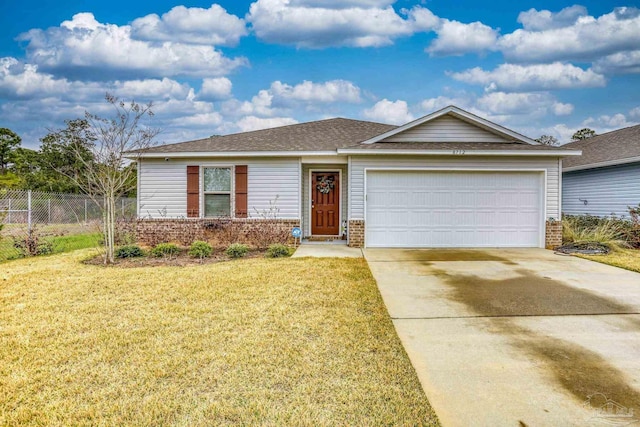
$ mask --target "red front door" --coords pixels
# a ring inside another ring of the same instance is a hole
[[[311,183],[311,196],[312,202],[311,211],[312,235],[338,235],[340,231],[340,220],[339,216],[340,204],[340,185],[338,172],[313,172]]]

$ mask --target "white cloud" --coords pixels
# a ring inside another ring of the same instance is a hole
[[[338,102],[342,102],[355,103],[360,102],[360,89],[351,82],[343,80],[336,80],[319,83],[304,80],[302,83],[293,86],[277,81],[273,82],[270,88],[270,92],[276,97],[288,100],[307,102],[331,103]]]
[[[455,105],[457,107],[465,109],[470,107],[471,103],[468,99],[461,97],[456,97],[438,96],[438,97],[426,99],[421,102],[420,106],[424,113],[431,113],[451,105]]]
[[[362,114],[368,119],[385,123],[398,124],[404,124],[413,120],[413,117],[409,110],[407,102],[402,100],[391,101],[384,99],[375,104],[372,108],[366,109]]]
[[[629,116],[634,119],[640,120],[640,107],[637,107],[629,111]]]
[[[539,11],[533,8],[525,12],[520,13],[517,20],[522,24],[524,29],[532,31],[538,31],[569,26],[574,24],[579,18],[587,15],[587,10],[584,6],[578,5],[567,7],[556,13],[546,10]]]
[[[129,99],[142,97],[153,101],[164,98],[184,98],[188,96],[192,90],[188,84],[180,83],[172,79],[164,78],[162,80],[154,79],[119,81],[115,83],[116,94],[122,97]]]
[[[218,78],[207,78],[203,79],[201,90],[198,94],[199,97],[207,99],[223,99],[227,98],[231,96],[232,86],[232,81],[225,77],[220,77]]]
[[[360,1],[352,0],[348,2],[349,7],[339,6],[337,1],[324,2],[304,0],[293,2],[289,0],[258,0],[251,4],[249,13],[246,18],[250,23],[257,37],[269,43],[292,44],[299,47],[316,48],[331,46],[346,46],[361,47],[382,46],[391,44],[395,38],[413,34],[412,22],[402,19],[386,1]]]
[[[475,22],[467,24],[446,19],[441,19],[440,26],[436,29],[437,37],[426,50],[428,52],[433,55],[460,55],[471,52],[481,52],[494,49],[497,41],[498,31],[480,22]]]
[[[203,127],[211,129],[223,123],[223,116],[218,112],[211,112],[207,113],[199,113],[189,116],[176,118],[171,121],[174,126],[192,126]]]
[[[616,53],[597,60],[592,67],[599,72],[611,74],[636,73],[640,73],[640,50],[629,51]]]
[[[236,125],[240,130],[242,132],[257,130],[281,126],[289,125],[298,123],[298,121],[292,118],[288,117],[280,117],[262,118],[254,116],[246,116],[239,120]]]
[[[539,32],[526,28],[517,30],[502,37],[498,42],[499,47],[508,61],[515,62],[535,62],[576,60],[593,61],[603,56],[625,51],[636,50],[640,43],[640,10],[632,7],[615,8],[613,12],[595,18],[591,16],[579,16],[572,25],[557,27],[561,22],[554,22],[552,17],[553,25],[533,24],[533,28],[542,28]],[[529,27],[534,21],[524,20]]]
[[[606,81],[603,75],[597,73],[590,69],[585,70],[570,64],[556,62],[549,64],[527,65],[503,64],[491,71],[486,71],[478,67],[455,73],[450,73],[452,78],[466,83],[484,85],[487,90],[517,91],[521,90],[562,89],[606,86]]]
[[[634,125],[638,123],[634,121],[629,121],[625,115],[621,113],[617,113],[610,115],[602,115],[596,118],[589,117],[589,118],[583,121],[583,125],[589,127],[593,129],[598,133],[602,133]]]
[[[572,114],[574,110],[574,106],[571,104],[557,102],[553,104],[552,109],[553,113],[557,116],[561,116],[568,115]]]
[[[51,75],[39,73],[37,65],[27,64],[21,64],[17,59],[10,57],[0,58],[0,93],[3,97],[14,98],[27,98],[35,96],[41,97],[56,94],[63,93],[69,90],[71,86],[70,82],[65,79],[55,79]]]
[[[247,34],[247,29],[243,20],[234,15],[230,14],[218,4],[212,4],[210,8],[206,9],[194,7],[176,6],[160,17],[156,14],[151,14],[135,20],[131,23],[132,38],[143,40],[180,42],[187,44],[223,45],[232,46],[236,45],[241,37]]]
[[[177,75],[210,76],[224,75],[236,68],[247,64],[247,60],[243,58],[229,59],[220,52],[209,46],[169,42],[157,43],[136,40],[131,37],[131,27],[99,23],[91,13],[75,14],[71,21],[65,21],[58,27],[53,27],[46,30],[34,29],[20,36],[20,40],[27,41],[27,59],[47,71],[75,70],[95,78],[102,74],[126,73],[135,75],[164,77]]]
[[[556,115],[564,115],[569,114],[573,109],[572,104],[565,104],[558,102],[554,96],[547,92],[531,93],[515,93],[493,92],[484,95],[477,100],[476,107],[485,112],[498,115],[524,115],[541,117],[546,115],[550,112]]]
[[[318,7],[335,9],[354,8],[381,8],[392,5],[397,0],[291,0],[290,3],[292,6],[313,7]]]

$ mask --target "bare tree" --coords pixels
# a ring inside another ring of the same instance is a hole
[[[71,127],[64,131],[72,133],[66,137],[73,141],[82,141],[86,144],[71,143],[70,146],[77,162],[83,166],[83,174],[79,176],[61,171],[75,183],[103,209],[103,230],[105,250],[105,264],[114,263],[115,240],[117,216],[116,200],[136,187],[136,169],[130,166],[130,162],[124,153],[149,148],[160,130],[143,125],[143,118],[153,116],[152,104],[142,105],[133,101],[125,102],[107,93],[105,99],[114,108],[114,117],[109,119],[86,112],[85,117],[87,128]],[[87,156],[86,147],[91,151],[92,156]]]
[[[550,146],[554,146],[558,145],[558,140],[554,136],[548,135],[543,135],[536,139],[535,139],[539,144]]]

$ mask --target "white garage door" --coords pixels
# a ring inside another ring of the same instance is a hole
[[[388,171],[368,171],[366,175],[366,227],[365,245],[370,247],[541,247],[541,225],[543,216],[543,174],[535,172]]]

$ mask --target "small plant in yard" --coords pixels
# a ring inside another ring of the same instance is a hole
[[[40,231],[36,227],[32,227],[24,237],[13,237],[13,246],[20,251],[20,255],[24,257],[52,254],[53,250],[53,246],[51,242],[46,240],[41,239]]]
[[[170,259],[174,256],[180,253],[180,248],[176,244],[170,243],[160,243],[154,247],[151,251],[151,255],[158,258],[165,257]]]
[[[270,258],[277,258],[286,257],[290,256],[291,252],[290,253],[290,248],[285,245],[278,243],[274,243],[276,244],[271,244],[268,248],[266,252],[266,256]]]
[[[612,219],[602,219],[598,221],[590,221],[585,226],[585,221],[578,217],[565,217],[563,220],[563,244],[572,243],[576,244],[591,243],[597,243],[605,245],[613,249],[618,249],[630,246],[625,239],[625,228],[623,224],[620,220]]]
[[[233,243],[235,244],[232,244],[227,248],[225,252],[229,257],[234,258],[239,258],[244,257],[247,253],[249,249],[247,245],[237,243]]]
[[[144,251],[137,245],[128,245],[122,246],[116,249],[115,254],[116,258],[122,259],[140,257],[144,256]]]
[[[208,243],[204,241],[194,241],[191,245],[188,253],[191,257],[196,258],[203,259],[208,257],[212,254],[213,250],[212,246]]]

